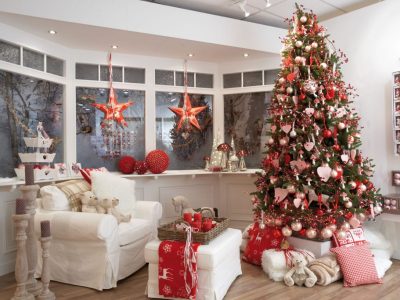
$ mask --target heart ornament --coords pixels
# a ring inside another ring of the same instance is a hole
[[[304,148],[308,151],[311,151],[313,149],[314,145],[314,143],[312,142],[307,142],[304,144]]]
[[[310,116],[314,114],[315,110],[314,108],[307,108],[306,107],[305,112],[308,116]]]
[[[323,182],[327,182],[331,176],[331,173],[332,169],[328,166],[322,166],[317,168],[317,172],[319,176]]]
[[[299,198],[295,198],[293,201],[294,206],[297,208],[299,208],[302,202],[303,201]]]
[[[289,133],[290,129],[291,131],[292,126],[289,124],[287,124],[281,127],[282,131],[284,131],[286,134]]]
[[[343,154],[340,156],[342,161],[345,163],[347,163],[349,159],[349,156],[347,154]]]
[[[275,199],[276,203],[280,203],[281,202],[286,198],[288,194],[288,190],[286,189],[280,188],[276,188],[274,189],[275,191]]]
[[[296,169],[299,173],[302,173],[307,167],[307,163],[305,161],[299,160],[295,160],[297,161],[292,161],[291,160],[290,165],[292,169]]]

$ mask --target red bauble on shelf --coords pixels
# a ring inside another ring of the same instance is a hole
[[[136,161],[134,169],[135,172],[140,175],[145,174],[148,170],[148,169],[147,165],[145,161]]]
[[[159,174],[164,172],[168,168],[169,164],[169,158],[167,154],[164,151],[160,150],[154,150],[150,152],[149,152],[145,159],[148,169],[154,174]]]
[[[118,169],[124,174],[131,174],[134,172],[136,160],[131,156],[122,156],[118,163]]]

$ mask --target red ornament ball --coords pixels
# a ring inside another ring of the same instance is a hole
[[[302,229],[301,229],[299,233],[301,236],[305,236],[306,234],[306,229],[304,228]]]
[[[324,215],[324,211],[321,209],[317,209],[315,212],[317,216],[321,216]]]
[[[160,150],[154,150],[150,152],[149,152],[145,160],[149,170],[154,174],[159,174],[164,172],[168,168],[169,164],[169,158],[168,156],[164,151]]]
[[[345,218],[348,220],[353,216],[352,212],[348,212],[345,214]]]
[[[324,138],[328,138],[332,137],[332,131],[328,129],[325,129],[323,132],[323,136]]]
[[[132,174],[134,171],[136,160],[131,156],[122,156],[118,163],[118,169],[124,174]]]
[[[334,144],[332,147],[335,152],[339,152],[341,149],[340,145],[338,144]]]
[[[145,161],[136,161],[134,169],[135,172],[140,175],[145,174],[148,170],[148,169],[147,165]]]

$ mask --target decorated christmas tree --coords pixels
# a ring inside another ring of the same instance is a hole
[[[336,230],[340,238],[351,224],[354,228],[368,217],[373,217],[381,212],[380,195],[369,178],[373,173],[372,160],[363,157],[359,148],[361,144],[360,133],[358,126],[360,118],[351,106],[350,99],[356,96],[354,89],[342,80],[341,65],[348,60],[341,51],[337,51],[326,33],[326,29],[318,24],[316,15],[297,5],[297,9],[289,24],[289,33],[283,41],[281,70],[275,83],[268,122],[270,127],[266,155],[263,161],[263,171],[259,173],[256,183],[257,191],[253,193],[253,206],[255,221],[259,222],[262,229],[265,225],[282,226],[282,234],[289,237],[292,233],[312,239],[329,239]]]

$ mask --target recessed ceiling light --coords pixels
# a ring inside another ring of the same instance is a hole
[[[54,30],[49,30],[48,33],[52,35],[54,35],[58,33]]]
[[[245,58],[249,56],[249,54],[248,53],[244,53],[243,55]]]
[[[272,5],[270,1],[270,0],[266,0],[266,6],[265,4],[266,8],[272,7],[270,6]]]
[[[195,55],[193,53],[189,53],[188,56],[189,57],[193,57]]]
[[[118,45],[112,45],[111,48],[113,49],[117,49],[118,47]]]

